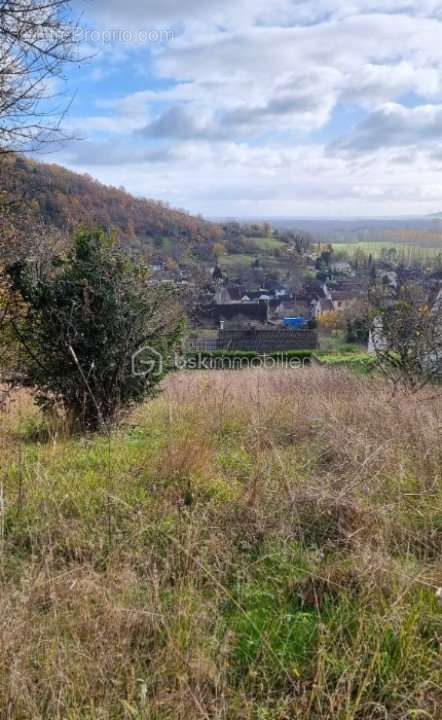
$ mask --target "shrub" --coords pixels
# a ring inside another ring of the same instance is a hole
[[[76,236],[71,251],[64,257],[54,257],[43,269],[30,262],[15,263],[8,271],[13,290],[25,304],[20,317],[11,317],[10,321],[21,347],[20,364],[20,379],[23,385],[35,389],[37,402],[45,408],[61,402],[72,419],[83,426],[94,429],[109,421],[113,421],[124,407],[152,395],[164,371],[163,363],[151,366],[146,375],[133,373],[132,359],[135,352],[146,346],[165,355],[178,341],[183,320],[174,300],[174,292],[171,286],[149,286],[147,268],[130,260],[116,246],[114,239],[101,231],[82,230]]]
[[[315,353],[315,360],[320,364],[328,367],[343,368],[343,367],[363,373],[368,373],[375,370],[376,362],[375,356],[367,353],[347,352],[330,354],[326,353]]]

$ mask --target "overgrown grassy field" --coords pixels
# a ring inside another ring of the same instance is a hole
[[[394,397],[379,378],[355,376],[342,369],[305,369],[175,374],[168,378],[162,395],[136,412],[110,436],[68,438],[57,426],[44,424],[27,396],[20,396],[2,412],[0,438],[0,573],[0,716],[5,719],[98,720],[124,718],[140,720],[398,720],[442,717],[441,609],[435,593],[442,584],[442,400],[431,391],[412,399]]]

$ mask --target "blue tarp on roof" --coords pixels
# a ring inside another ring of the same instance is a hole
[[[297,316],[299,317],[288,318],[284,318],[283,320],[283,324],[285,327],[292,328],[299,328],[303,327],[306,323],[305,318],[301,316]]]

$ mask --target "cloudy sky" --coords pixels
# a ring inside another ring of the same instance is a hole
[[[83,23],[91,30],[82,39],[89,62],[69,73],[69,88],[76,92],[68,117],[69,130],[79,137],[49,159],[90,174],[106,183],[125,186],[132,193],[167,201],[172,205],[209,216],[369,216],[423,214],[442,210],[442,4],[437,0],[135,0],[77,0]]]

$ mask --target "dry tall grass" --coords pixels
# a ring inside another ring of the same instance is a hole
[[[162,396],[134,413],[124,428],[114,433],[110,445],[105,437],[70,438],[45,426],[24,395],[1,415],[0,634],[0,705],[2,718],[198,720],[356,720],[442,718],[441,610],[435,594],[442,581],[442,399],[423,397],[393,399],[381,380],[359,378],[340,371],[313,369],[180,374],[169,377]]]

